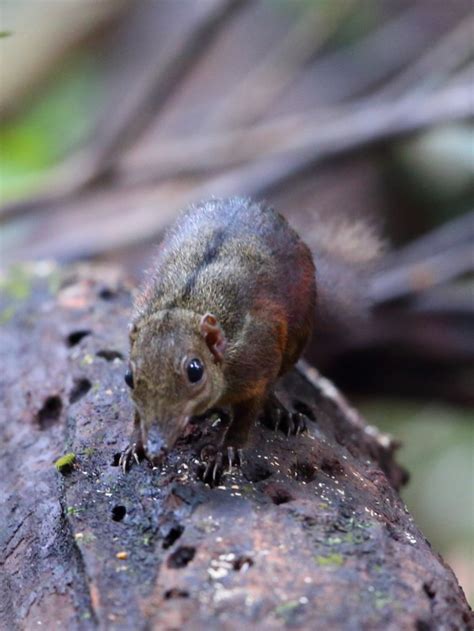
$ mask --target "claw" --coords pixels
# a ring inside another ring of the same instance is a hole
[[[237,448],[237,456],[238,464],[241,468],[243,466],[245,462],[244,453],[243,449],[239,448],[238,450]]]
[[[140,465],[140,458],[148,458],[141,445],[141,444],[134,442],[129,445],[122,453],[119,460],[119,466],[125,474],[129,470],[134,462]]]
[[[220,474],[222,467],[223,456],[221,452],[217,452],[213,469],[212,476],[212,480],[215,485],[218,481],[220,477]]]
[[[217,485],[219,481],[222,474],[222,470],[223,456],[221,452],[217,452],[206,459],[203,458],[204,462],[201,464],[205,464],[204,470],[201,476],[202,481],[212,486]],[[205,452],[204,449],[201,453]]]
[[[226,471],[227,473],[231,473],[232,469],[235,459],[235,452],[233,447],[229,446],[228,445],[227,450],[228,467]]]
[[[293,421],[295,428],[295,435],[300,434],[301,434],[307,431],[307,428],[306,419],[305,415],[300,412],[294,412],[292,416]]]
[[[275,409],[274,414],[274,431],[277,432],[279,428],[281,422],[282,416],[282,411],[279,409]]]
[[[301,434],[307,430],[306,415],[298,410],[288,410],[273,393],[267,402],[265,410],[267,423],[275,432],[279,430],[288,436]]]
[[[205,483],[208,480],[210,471],[213,466],[213,462],[211,461],[209,461],[206,465],[204,471],[202,475],[202,479]]]
[[[231,474],[233,466],[242,466],[244,459],[243,452],[241,448],[236,449],[231,446],[226,447],[225,455],[220,451],[216,451],[215,446],[209,445],[201,449],[201,464],[199,476],[202,481],[212,486],[218,485],[223,474]]]
[[[122,453],[119,460],[119,465],[124,473],[126,473],[130,466],[131,462],[130,462],[132,457],[136,457],[136,443],[133,443],[127,447]]]

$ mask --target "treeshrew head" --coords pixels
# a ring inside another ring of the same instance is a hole
[[[182,433],[191,416],[202,414],[219,400],[224,390],[224,381],[222,368],[225,339],[215,317],[210,314],[200,314],[180,309],[171,309],[154,313],[135,324],[131,336],[130,363],[125,379],[145,430],[150,430],[150,442],[155,442],[156,450],[161,442],[161,450],[171,449]],[[152,434],[155,438],[151,441]]]

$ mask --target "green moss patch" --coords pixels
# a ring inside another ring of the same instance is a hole
[[[315,558],[316,562],[319,566],[340,566],[344,563],[344,559],[342,555],[338,553],[334,553],[326,556],[319,555]]]
[[[76,459],[76,455],[71,452],[64,455],[57,460],[54,464],[58,472],[64,475],[70,473],[73,469],[74,464]]]

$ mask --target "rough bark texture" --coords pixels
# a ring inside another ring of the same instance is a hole
[[[28,269],[16,269],[4,280],[1,307],[3,380],[0,459],[0,628],[5,629],[236,629],[251,625],[260,629],[472,629],[471,613],[457,580],[419,531],[396,491],[404,475],[392,458],[393,444],[364,423],[327,381],[305,366],[285,379],[280,392],[310,414],[308,434],[291,438],[256,425],[243,471],[224,477],[220,487],[211,489],[196,479],[196,448],[213,432],[212,423],[196,423],[160,472],[141,464],[124,475],[117,465],[119,452],[126,444],[131,427],[132,409],[123,379],[131,289],[114,273],[101,269],[63,272],[38,264]],[[62,476],[53,466],[57,458],[70,451],[77,460],[71,473]]]

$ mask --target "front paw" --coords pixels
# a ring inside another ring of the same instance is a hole
[[[140,442],[132,442],[121,454],[119,461],[119,465],[125,474],[130,468],[135,461],[139,465],[140,461],[146,458],[146,454],[144,449]]]
[[[201,451],[200,456],[201,462],[198,474],[199,478],[204,482],[208,484],[212,487],[219,485],[220,481],[224,474],[229,474],[234,466],[240,468],[244,464],[243,450],[240,448],[236,448],[229,446],[219,449],[212,445],[207,445]]]

